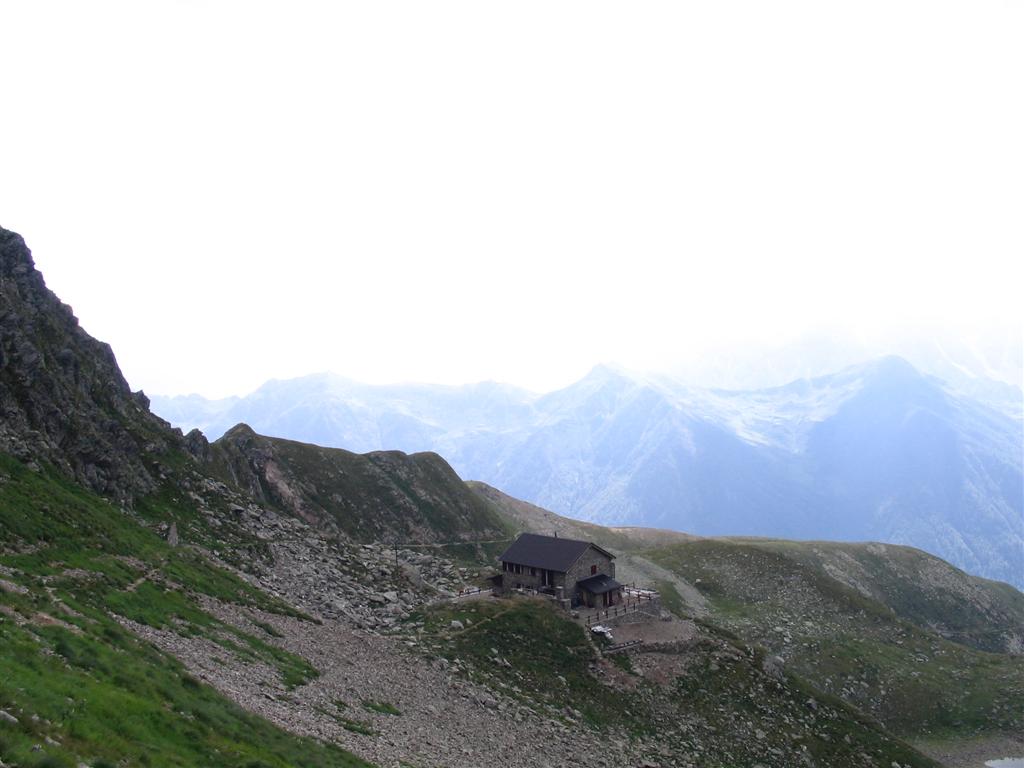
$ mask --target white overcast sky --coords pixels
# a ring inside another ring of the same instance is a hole
[[[483,2],[19,2],[1,1],[0,224],[24,234],[50,286],[74,308],[87,331],[112,344],[131,385],[155,393],[242,394],[266,380],[328,369],[369,382],[503,380],[542,390],[566,383],[602,360],[643,369],[689,368],[723,350],[781,343],[825,330],[879,343],[926,328],[1020,339],[1024,267],[1024,0],[794,2]]]

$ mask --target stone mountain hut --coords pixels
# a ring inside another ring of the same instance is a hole
[[[568,601],[572,606],[605,607],[621,604],[623,586],[615,580],[615,556],[601,547],[591,542],[527,533],[522,533],[500,556],[502,567],[501,582],[503,590],[530,589],[549,594]]]

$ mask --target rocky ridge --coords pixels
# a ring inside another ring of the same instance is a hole
[[[408,542],[423,543],[461,541],[471,542],[508,538],[511,527],[492,506],[470,491],[442,457],[432,453],[406,455],[398,451],[382,451],[360,454],[258,435],[246,424],[239,424],[210,446],[205,469],[264,503],[318,527],[363,542]]]
[[[110,346],[93,339],[79,325],[72,311],[47,288],[41,274],[35,268],[31,253],[20,236],[0,227],[0,449],[29,462],[46,462],[58,467],[101,495],[126,503],[155,489],[167,468],[161,464],[165,454],[180,441],[180,433],[149,411],[149,401],[142,392],[132,393],[120,371]]]

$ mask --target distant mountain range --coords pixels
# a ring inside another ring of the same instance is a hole
[[[109,347],[93,339],[45,284],[20,236],[0,231],[0,765],[206,765],[218,768],[289,765],[360,768],[382,765],[510,766],[563,765],[791,765],[940,767],[905,738],[942,757],[968,743],[972,758],[1019,752],[1024,692],[1024,594],[1008,585],[973,577],[930,555],[905,547],[743,538],[699,538],[663,530],[603,526],[567,519],[478,482],[464,483],[436,453],[352,452],[259,435],[240,424],[212,444],[197,430],[184,435],[150,412],[145,395],[130,390]],[[586,471],[620,465],[630,443],[652,434],[649,452],[628,456],[633,470],[661,452],[705,470],[704,447],[725,462],[735,439],[757,452],[810,453],[849,486],[890,487],[887,458],[906,454],[905,434],[922,434],[917,463],[930,467],[950,455],[949,442],[979,468],[967,477],[974,486],[999,468],[979,447],[998,446],[998,430],[964,404],[950,406],[928,381],[895,360],[837,378],[827,398],[819,381],[767,396],[760,409],[717,393],[688,393],[603,368],[563,394],[515,403],[523,394],[493,386],[444,391],[407,387],[406,399],[469,432],[502,416],[504,427],[482,428],[480,438],[532,430],[506,450],[535,459],[539,480],[553,479],[541,449],[552,434],[570,446],[610,447],[574,457]],[[455,594],[484,585],[513,533],[524,530],[590,539],[617,552],[617,578],[659,590],[659,619],[614,627],[639,641],[619,656],[551,602]],[[781,428],[767,405],[787,399],[803,402],[809,424]],[[878,451],[836,473],[830,445],[860,446],[875,439]],[[901,380],[912,409],[871,389],[890,378]],[[355,423],[404,423],[369,413],[367,402],[398,394],[368,391]],[[707,487],[751,490],[744,474]],[[948,487],[924,472],[930,500]],[[425,410],[405,423],[426,423]]]
[[[1021,420],[1015,414],[1012,386],[977,387],[1000,395],[991,402],[920,372],[900,357],[886,357],[824,376],[751,392],[689,388],[669,379],[638,376],[604,365],[567,388],[541,396],[496,382],[454,387],[418,385],[368,386],[328,374],[270,382],[247,397],[210,401],[197,396],[152,399],[153,410],[181,428],[198,427],[212,439],[242,421],[264,434],[361,452],[384,449],[439,452],[457,472],[564,515],[605,524],[655,526],[705,535],[743,535],[883,541],[920,547],[974,573],[1024,586],[1024,486]]]

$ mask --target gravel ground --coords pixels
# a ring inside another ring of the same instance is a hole
[[[687,642],[697,637],[697,628],[693,621],[674,619],[668,621],[654,620],[640,624],[629,624],[612,627],[614,643],[622,643],[641,639],[645,644]]]
[[[173,632],[130,623],[135,632],[181,660],[192,674],[213,686],[239,704],[292,732],[336,744],[384,768],[396,768],[402,763],[422,768],[437,766],[473,768],[486,764],[525,768],[577,764],[613,768],[643,764],[624,738],[602,739],[547,719],[487,689],[453,676],[440,661],[423,657],[411,640],[377,635],[326,619],[321,625],[208,600],[204,608],[218,618],[306,658],[321,673],[317,679],[289,691],[282,686],[276,670],[262,663],[242,663],[208,638],[185,638]],[[363,702],[385,702],[402,714],[392,715],[369,710]],[[285,637],[270,638],[254,624],[254,619],[273,626]],[[345,728],[344,719],[373,729],[374,735],[359,734]]]

